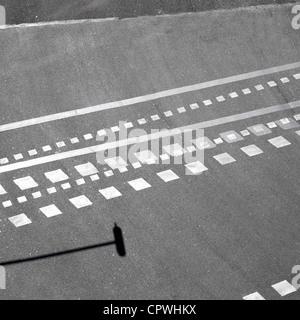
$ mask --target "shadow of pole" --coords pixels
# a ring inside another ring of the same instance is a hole
[[[116,223],[113,229],[113,232],[115,240],[113,241],[87,246],[56,252],[38,256],[20,259],[1,262],[0,263],[1,266],[3,266],[24,263],[39,260],[51,258],[65,255],[70,254],[76,253],[81,251],[85,251],[95,249],[106,246],[115,245],[117,253],[122,257],[126,256],[126,251],[124,242],[123,235],[121,228],[117,226],[117,224]]]

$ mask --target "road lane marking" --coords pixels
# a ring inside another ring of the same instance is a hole
[[[175,174],[172,170],[168,170],[161,172],[157,173],[158,176],[165,182],[169,182],[179,179],[179,176]]]
[[[47,218],[53,217],[59,215],[63,214],[62,213],[53,203],[52,205],[46,206],[39,209]]]
[[[71,187],[70,183],[65,183],[61,185],[62,189],[65,190],[72,188]]]
[[[3,188],[1,184],[0,185],[0,195],[3,195],[7,193],[5,189]]]
[[[36,149],[32,149],[34,150],[29,150],[28,152],[29,156],[32,156],[30,157],[37,155],[38,154]]]
[[[259,84],[261,85],[256,85],[255,88],[257,91],[261,91],[265,89],[264,88],[263,85]]]
[[[55,187],[52,187],[47,189],[47,193],[50,195],[56,193],[57,191]]]
[[[286,77],[282,78],[280,80],[283,84],[288,83],[291,81]]]
[[[285,280],[283,281],[273,285],[271,286],[283,297],[289,294],[298,291],[287,281]]]
[[[255,292],[251,294],[243,297],[243,300],[266,300],[257,292]]]
[[[113,102],[106,103],[90,107],[83,108],[39,117],[6,124],[0,126],[0,132],[11,130],[44,123],[52,121],[64,119],[88,114],[116,108],[124,107],[159,99],[190,92],[232,83],[244,80],[247,80],[262,76],[269,75],[280,72],[294,69],[300,67],[300,62],[294,63],[246,73],[215,80],[177,88],[167,90],[146,95]]]
[[[76,136],[75,138],[71,138],[70,141],[72,144],[76,144],[79,143],[79,140]]]
[[[245,153],[250,157],[252,157],[263,153],[263,152],[260,148],[253,144],[254,145],[249,145],[241,148],[241,150]]]
[[[242,136],[240,135],[235,131],[231,130],[232,131],[228,131],[220,134],[221,138],[227,142],[229,143],[233,143],[244,140]]]
[[[219,102],[224,102],[226,100],[224,96],[219,96],[215,98],[217,99],[216,100]]]
[[[33,188],[38,187],[38,185],[35,181],[31,176],[27,176],[25,177],[13,180],[16,185],[22,190],[25,190]]]
[[[270,122],[268,123],[267,124],[267,125],[270,129],[278,127],[277,126],[275,122]]]
[[[140,178],[135,180],[129,181],[128,182],[128,183],[134,190],[139,191],[146,189],[151,187],[151,185],[146,181],[142,178]]]
[[[251,133],[247,130],[244,130],[239,133],[244,137],[251,135],[249,134]]]
[[[55,183],[67,180],[69,179],[69,176],[64,173],[61,169],[60,169],[53,171],[44,173],[44,174],[48,180],[49,180],[53,183]]]
[[[109,171],[105,171],[104,174],[106,177],[110,177],[114,175],[114,174],[112,170],[107,170]]]
[[[14,226],[18,228],[19,227],[27,225],[32,223],[32,221],[23,213],[9,218],[8,219]]]
[[[59,141],[61,142],[57,142],[56,144],[58,148],[61,148],[66,146],[65,142],[63,141]]]
[[[11,207],[12,206],[12,202],[9,200],[7,201],[2,202],[3,207],[6,208]]]
[[[139,143],[147,142],[153,140],[169,137],[174,135],[174,130],[179,132],[188,131],[193,131],[193,130],[209,128],[220,125],[234,122],[281,111],[295,109],[300,107],[300,100],[292,102],[282,105],[278,105],[255,110],[211,120],[173,129],[170,131],[164,131],[141,136],[137,139],[136,137],[98,145],[96,145],[80,149],[63,152],[29,160],[11,164],[0,166],[0,173],[8,172],[16,170],[53,162],[84,155],[95,153],[127,146]]]
[[[195,162],[186,164],[185,166],[192,174],[197,175],[203,172],[208,170],[208,168],[204,166],[204,164],[199,161],[197,161]]]
[[[203,102],[205,106],[209,106],[212,105],[212,101],[210,100],[207,100],[203,101]]]
[[[20,153],[13,156],[14,157],[16,161],[20,160],[24,158],[22,154]]]
[[[170,117],[174,115],[173,114],[172,111],[168,111],[164,112],[164,113],[166,117]]]
[[[246,95],[251,94],[251,90],[248,88],[244,89],[241,91]]]
[[[296,74],[293,75],[296,80],[299,80],[300,78],[300,73]]]
[[[114,187],[108,187],[110,188],[100,189],[99,191],[105,198],[107,200],[113,199],[119,197],[123,195]]]
[[[42,196],[41,192],[37,191],[39,192],[32,193],[33,198],[36,199],[43,197]]]
[[[268,140],[269,142],[277,148],[280,148],[291,145],[292,144],[283,137],[281,136],[278,137],[276,137]]]
[[[79,186],[85,184],[85,181],[82,177],[81,179],[77,179],[76,182],[77,185]]]
[[[277,83],[274,81],[269,81],[271,82],[268,82],[269,87],[272,87],[270,88],[275,87],[277,86]]]
[[[24,196],[20,196],[22,197],[18,197],[17,200],[20,204],[23,203],[27,202],[27,198]]]
[[[226,165],[232,163],[236,161],[234,158],[227,153],[224,153],[217,155],[213,157],[216,160],[222,165]]]
[[[92,202],[84,195],[79,196],[74,198],[72,198],[68,200],[78,209],[85,208],[83,207],[91,206],[92,204]]]
[[[235,92],[231,92],[230,94],[229,92],[229,96],[232,98],[237,98],[238,96],[239,95]]]
[[[99,172],[98,170],[92,163],[88,162],[83,164],[82,164],[74,167],[79,174],[84,177],[87,176],[94,175],[92,174],[97,174]]]
[[[247,128],[250,131],[257,136],[261,136],[271,134],[272,132],[271,130],[264,125],[262,124],[256,124],[258,125],[251,126]]]
[[[43,146],[42,149],[44,152],[48,152],[52,150],[51,146],[47,145],[48,146]]]

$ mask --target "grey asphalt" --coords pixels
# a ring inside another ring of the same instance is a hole
[[[278,127],[269,136],[257,137],[253,134],[234,144],[225,143],[205,152],[205,165],[210,169],[199,176],[186,176],[183,165],[144,165],[107,178],[102,173],[108,168],[98,165],[100,180],[71,188],[68,192],[59,189],[55,195],[46,195],[45,190],[53,185],[44,176],[45,172],[62,168],[74,182],[79,177],[73,166],[89,161],[96,165],[95,154],[0,174],[0,184],[9,192],[0,201],[0,261],[29,257],[113,240],[112,227],[116,221],[124,232],[127,254],[125,258],[118,257],[113,246],[60,257],[7,267],[7,289],[0,292],[0,299],[237,299],[256,291],[268,299],[299,299],[298,292],[282,298],[270,286],[284,280],[292,281],[291,267],[300,264],[299,181],[299,137],[294,130],[284,130]],[[291,28],[291,6],[283,5],[205,13],[180,14],[176,15],[34,27],[17,27],[1,30],[0,61],[1,65],[0,86],[1,125],[8,123],[142,95],[299,61],[299,32]],[[1,137],[0,158],[7,157],[14,164],[13,154],[22,153],[28,161],[28,150],[37,149],[39,157],[45,154],[41,148],[48,144],[54,149],[48,154],[63,152],[54,145],[59,141],[66,141],[65,151],[94,145],[95,141],[84,141],[82,135],[118,125],[119,121],[132,121],[136,128],[154,129],[173,128],[299,100],[299,82],[292,77],[297,69],[267,76],[116,109],[0,133]],[[204,134],[214,140],[219,134],[230,130],[241,131],[252,125],[295,116],[295,109],[208,128]],[[43,198],[32,200],[31,191],[20,192],[12,180],[29,175],[38,182],[43,193]],[[124,196],[108,201],[101,197],[97,189],[115,186]],[[67,199],[84,194],[93,202],[93,206],[78,210]],[[32,224],[17,228],[6,219],[23,212],[32,220]],[[201,101],[234,92],[240,96],[205,108]],[[136,193],[126,182],[142,177],[153,187]],[[38,209],[54,203],[64,214],[47,219]],[[181,179],[166,184],[155,174],[171,168]],[[281,135],[292,143],[287,147],[278,150],[266,140]],[[251,159],[239,148],[255,143],[264,153]],[[230,153],[237,161],[224,167],[212,157],[223,152]],[[10,199],[14,205],[10,208],[2,208],[1,203]],[[278,82],[278,88],[268,88],[266,83],[271,80]],[[26,203],[18,204],[16,198],[24,195],[29,199]],[[264,83],[265,90],[257,93],[253,86]],[[187,107],[196,101],[201,109],[192,111]],[[142,118],[150,121],[145,126],[139,126],[136,120]],[[148,120],[155,113],[162,118],[157,123]],[[187,113],[177,114],[176,108],[186,106]],[[77,146],[67,141],[74,137],[81,139]],[[254,91],[249,96],[241,94],[245,87]],[[174,117],[164,117],[164,111],[174,111]],[[287,84],[279,83],[283,76],[292,80]]]

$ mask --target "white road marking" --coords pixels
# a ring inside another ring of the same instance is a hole
[[[109,171],[105,171],[104,174],[106,177],[110,177],[114,175],[114,174],[112,170],[107,170]]]
[[[0,195],[3,195],[7,193],[5,189],[3,188],[1,184],[0,185]]]
[[[43,197],[42,196],[41,192],[37,191],[39,192],[32,193],[33,198],[36,199]]]
[[[165,161],[170,159],[169,155],[165,154],[162,154],[160,157],[162,161]]]
[[[39,209],[47,218],[53,217],[59,215],[63,214],[62,213],[56,206],[57,205],[51,204],[53,205],[46,206]]]
[[[295,132],[296,134],[300,136],[300,130],[299,130]]]
[[[137,139],[136,137],[98,145],[90,146],[85,148],[63,152],[30,160],[9,164],[4,166],[0,166],[0,173],[13,171],[16,170],[35,166],[41,164],[49,163],[80,156],[117,148],[134,144],[138,142],[141,143],[167,137],[174,136],[174,130],[178,131],[180,134],[184,131],[193,131],[193,130],[209,128],[223,124],[230,123],[251,118],[260,116],[285,110],[292,110],[300,107],[300,100],[285,104],[255,110],[239,114],[224,117],[177,128],[174,129],[170,131],[166,131],[141,136]]]
[[[28,201],[27,200],[26,196],[21,196],[23,197],[18,197],[17,200],[19,203],[23,203]]]
[[[278,127],[276,126],[278,125],[274,122],[269,122],[271,123],[267,123],[267,125],[270,129]]]
[[[85,184],[85,181],[82,177],[81,179],[77,179],[76,182],[77,185],[79,186]]]
[[[299,80],[300,78],[300,73],[296,74],[293,75],[296,80]]]
[[[161,118],[157,115],[152,115],[151,118],[153,121],[156,121],[160,119]]]
[[[141,125],[145,124],[148,122],[143,118],[136,121]]]
[[[268,83],[269,87],[273,87],[277,86],[277,83],[275,81],[271,81],[269,82]]]
[[[164,113],[166,117],[169,117],[173,116],[173,115],[172,111],[166,111],[168,112],[164,112]]]
[[[261,136],[269,134],[273,133],[272,132],[272,131],[264,125],[262,124],[258,124],[247,128],[249,130],[254,134],[257,136]]]
[[[192,152],[196,151],[196,148],[193,146],[189,146],[191,147],[187,147],[188,152],[192,153]]]
[[[9,163],[9,162],[8,158],[3,158],[1,159],[0,160],[0,165],[3,165]]]
[[[119,132],[120,130],[121,129],[117,126],[113,126],[115,127],[111,127],[111,131],[115,133],[115,132]]]
[[[141,168],[142,166],[140,162],[134,162],[136,163],[132,163],[132,167],[135,169]]]
[[[155,93],[128,99],[98,105],[59,113],[16,122],[2,125],[0,127],[0,132],[39,124],[83,115],[110,109],[124,107],[132,105],[137,105],[140,103],[150,101],[181,94],[200,90],[213,87],[236,82],[244,80],[251,79],[262,76],[269,75],[279,72],[291,70],[300,67],[300,61],[295,63],[289,64],[251,72],[237,75],[215,80],[173,89],[163,91]],[[296,75],[294,76],[297,80]]]
[[[50,187],[52,188],[48,188],[47,191],[49,195],[56,193],[57,191],[55,187]]]
[[[79,196],[68,200],[78,209],[80,209],[84,207],[91,206],[92,204],[92,202],[84,195],[80,195],[82,196]]]
[[[120,156],[116,156],[118,157],[108,158],[110,159],[105,159],[106,164],[113,170],[117,170],[117,168],[120,172],[124,172],[127,171],[127,168],[126,168],[128,165],[126,161]]]
[[[23,159],[23,155],[20,153],[15,155],[14,156],[15,160],[17,161]]]
[[[214,148],[216,146],[209,138],[205,137],[199,137],[199,138],[192,140],[192,142],[199,150],[210,149]]]
[[[251,294],[243,297],[243,300],[266,300],[257,292],[255,292]]]
[[[182,113],[186,112],[186,109],[184,107],[181,107],[176,110],[180,113]]]
[[[245,153],[250,157],[252,157],[263,153],[263,152],[260,148],[253,144],[254,145],[249,145],[241,148],[241,150]]]
[[[138,178],[140,179],[133,180],[128,182],[128,183],[131,187],[137,191],[140,191],[151,187],[151,185],[142,178]]]
[[[190,107],[193,111],[194,110],[199,108],[199,105],[196,103],[194,103],[190,105]]]
[[[216,100],[219,102],[224,102],[226,100],[224,96],[219,96],[215,98],[217,99]]]
[[[75,169],[83,176],[87,176],[91,175],[96,174],[99,172],[98,170],[92,163],[88,162],[83,164],[75,166]]]
[[[23,213],[18,215],[8,218],[8,219],[15,227],[19,227],[27,225],[32,223],[32,221]]]
[[[220,144],[224,143],[223,142],[222,138],[216,138],[218,139],[214,139],[214,143],[217,145]]]
[[[201,161],[197,161],[195,162],[186,164],[185,167],[195,175],[196,175],[208,170],[208,168],[204,166],[205,165],[200,162]]]
[[[95,174],[95,175],[90,176],[91,181],[94,181],[92,182],[97,181],[100,179],[99,175]]]
[[[239,95],[235,92],[231,92],[233,93],[229,93],[229,96],[232,98],[237,98],[238,96]]]
[[[287,295],[289,294],[298,291],[286,280],[279,283],[272,285],[272,286],[282,297]]]
[[[97,131],[97,135],[101,137],[101,136],[106,135],[106,130],[104,129]]]
[[[174,157],[180,156],[187,152],[186,151],[182,146],[181,146],[177,143],[174,144],[166,146],[162,147],[164,148],[162,149],[170,155]]]
[[[282,129],[287,130],[293,129],[295,128],[299,128],[300,126],[294,119],[290,118],[286,118],[282,119],[278,121],[276,121],[276,125],[277,123]]]
[[[79,139],[76,137],[71,139],[70,138],[70,142],[73,144],[79,143]]]
[[[48,146],[43,146],[42,149],[44,152],[47,152],[52,150],[51,146],[47,145]]]
[[[228,131],[220,134],[221,138],[224,138],[222,139],[229,143],[234,143],[240,141],[244,140],[243,139],[243,137],[236,132],[232,130],[230,131]]]
[[[265,89],[264,88],[260,83],[260,85],[256,85],[255,87],[257,91],[261,91]]]
[[[279,136],[268,140],[269,142],[277,148],[281,148],[286,146],[291,145],[291,143],[281,136]]]
[[[36,149],[32,149],[34,150],[29,150],[28,152],[29,156],[34,156],[38,154]]]
[[[132,122],[128,122],[124,124],[124,127],[128,129],[133,127],[133,126]]]
[[[12,206],[12,202],[9,200],[7,201],[2,202],[2,204],[4,208],[11,207]]]
[[[61,169],[60,169],[53,171],[44,173],[44,174],[48,180],[49,180],[53,183],[55,183],[67,180],[69,179],[69,176],[64,173]]]
[[[168,182],[173,181],[179,179],[179,176],[175,174],[172,170],[168,170],[158,173],[157,174],[164,182]]]
[[[247,130],[244,130],[240,132],[242,136],[245,136],[243,137],[248,136],[250,135],[250,132]]]
[[[214,156],[214,159],[218,161],[221,165],[226,165],[236,161],[234,158],[227,153],[222,153],[224,154],[221,154]]]
[[[108,187],[110,188],[100,189],[99,192],[108,200],[122,196],[122,194],[114,187]]]
[[[203,101],[203,102],[205,106],[209,106],[212,105],[212,101],[210,100],[207,100]]]
[[[300,120],[300,114],[296,114],[298,115],[294,115],[295,120]],[[0,161],[1,163],[1,159]]]
[[[38,187],[38,185],[32,177],[29,176],[18,179],[15,179],[14,182],[21,190],[25,190],[33,188]]]
[[[248,88],[244,89],[241,91],[246,95],[251,94],[251,90]]]
[[[65,190],[72,188],[71,187],[70,183],[65,183],[61,185],[62,189]]]
[[[63,141],[59,141],[61,142],[57,142],[56,144],[58,148],[61,148],[66,146],[65,142]]]
[[[93,139],[93,135],[89,133],[90,134],[86,134],[83,136],[85,140],[89,140]]]
[[[158,159],[155,155],[154,153],[149,150],[144,150],[136,153],[134,153],[134,155],[141,163],[145,164],[151,164],[155,163]]]
[[[286,77],[282,78],[281,77],[280,81],[285,84],[286,83],[290,82],[290,80]]]

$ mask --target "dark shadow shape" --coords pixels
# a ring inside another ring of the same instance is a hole
[[[26,258],[22,259],[0,262],[0,265],[3,266],[23,263],[38,260],[50,258],[65,255],[74,253],[98,248],[115,244],[116,246],[116,250],[121,257],[122,257],[126,256],[126,252],[121,228],[117,226],[117,224],[114,225],[113,231],[115,239],[115,241],[108,242],[82,247],[77,248],[53,253]]]

